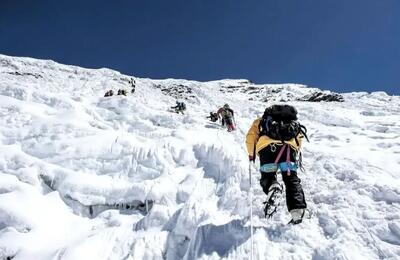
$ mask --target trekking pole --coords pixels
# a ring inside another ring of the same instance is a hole
[[[249,161],[249,181],[250,187],[249,191],[250,195],[249,194],[250,200],[250,225],[251,243],[251,255],[250,259],[253,260],[253,197],[252,182],[251,165],[251,161]]]

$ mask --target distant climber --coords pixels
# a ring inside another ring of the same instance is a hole
[[[180,113],[184,114],[184,112],[186,109],[186,104],[184,102],[176,101],[176,106],[172,107],[171,108],[172,110],[173,108],[176,113]]]
[[[113,90],[110,90],[106,92],[104,96],[105,97],[113,96],[114,93]]]
[[[134,78],[131,78],[129,81],[130,84],[132,88],[131,91],[132,95],[135,91],[136,83]]]
[[[301,223],[307,207],[303,190],[299,179],[297,173],[298,168],[301,168],[301,157],[300,150],[303,137],[308,140],[305,127],[297,122],[297,112],[294,107],[287,105],[275,105],[266,108],[262,118],[259,118],[254,121],[246,136],[246,144],[250,162],[254,161],[257,153],[260,160],[260,169],[261,175],[260,184],[264,192],[267,196],[267,199],[264,211],[266,217],[271,217],[276,211],[282,192],[282,187],[277,180],[277,172],[280,171],[286,188],[286,201],[287,207],[292,217],[291,224],[297,224]]]
[[[224,104],[224,106],[219,109],[218,108],[217,115],[220,120],[221,118],[221,125],[223,126],[227,125],[226,126],[229,132],[235,130],[235,128],[234,111],[230,108],[228,104]]]
[[[127,91],[123,89],[119,89],[117,95],[122,95],[127,96]]]
[[[211,119],[209,120],[213,122],[219,121],[218,120],[218,114],[216,113],[210,112],[210,114],[207,118]]]

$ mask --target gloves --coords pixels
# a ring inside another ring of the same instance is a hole
[[[255,162],[255,157],[251,155],[249,155],[249,161],[251,161]]]

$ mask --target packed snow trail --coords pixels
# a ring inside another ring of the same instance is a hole
[[[244,143],[245,135],[253,120],[263,112],[266,106],[279,101],[288,101],[298,109],[300,120],[308,129],[311,142],[304,145],[304,161],[306,172],[300,174],[308,206],[315,216],[296,226],[285,225],[290,219],[284,204],[270,221],[263,218],[262,202],[266,198],[258,184],[258,166],[253,167],[254,256],[258,259],[398,259],[400,255],[400,98],[379,92],[343,94],[345,102],[320,103],[300,101],[320,90],[295,84],[273,85],[256,85],[244,80],[224,80],[203,83],[183,80],[155,80],[136,78],[136,93],[126,96],[102,97],[107,90],[129,89],[131,77],[106,69],[92,70],[40,60],[0,56],[0,259],[31,259],[249,259],[251,247],[248,161]],[[227,102],[235,111],[237,131],[229,133],[217,123],[209,122],[205,116]],[[188,110],[184,116],[167,111],[177,98],[185,100]]]

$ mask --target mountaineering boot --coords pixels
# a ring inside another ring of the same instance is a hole
[[[288,223],[291,224],[299,224],[301,223],[305,213],[305,209],[294,209],[290,211],[291,217],[292,215],[292,220]]]
[[[267,198],[268,199],[264,202],[265,206],[264,210],[265,216],[265,217],[270,218],[275,214],[280,203],[282,192],[282,186],[276,181],[272,183],[268,191]]]

